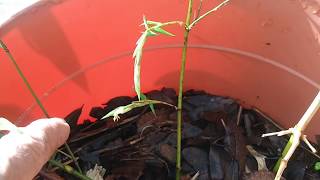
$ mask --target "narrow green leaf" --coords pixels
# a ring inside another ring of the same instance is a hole
[[[146,41],[147,36],[147,32],[145,32],[147,31],[143,32],[141,36],[139,38],[136,43],[136,47],[135,52],[138,48],[140,51],[144,45]],[[135,55],[135,54],[134,52],[133,58]]]
[[[154,31],[159,33],[162,34],[170,36],[175,36],[175,35],[165,30],[160,27],[156,27],[152,28]]]
[[[12,123],[6,119],[4,118],[0,118],[0,131],[6,130],[7,131],[17,131],[19,130],[17,126],[16,126]]]
[[[153,36],[157,36],[158,34],[157,33],[152,31],[153,30],[147,30],[146,32],[148,37]]]
[[[165,102],[154,100],[142,100],[138,101],[134,101],[130,104],[125,106],[122,106],[118,107],[110,112],[101,119],[104,119],[113,116],[113,120],[116,121],[120,119],[119,115],[122,114],[126,113],[130,111],[135,108],[141,107],[152,104],[164,104],[173,107],[177,108],[176,107],[176,106],[170,104]]]
[[[146,21],[147,25],[161,25],[162,23],[154,21],[150,21],[148,20]]]
[[[143,16],[143,25],[144,25],[146,30],[148,30],[149,29],[147,21],[145,16]]]
[[[0,139],[5,135],[1,133],[0,133]]]
[[[134,68],[134,85],[136,93],[138,96],[139,100],[141,99],[140,94],[141,94],[140,79],[140,75],[141,61],[143,49],[143,47],[146,41],[147,37],[147,32],[145,31],[141,36],[137,42],[137,45],[135,50],[133,54],[134,59],[135,57]]]
[[[141,35],[136,43],[136,47],[133,54],[133,57],[135,61],[134,64],[134,85],[137,96],[138,94],[138,99],[141,100],[141,89],[140,80],[141,62],[143,50],[144,45],[147,39],[147,37],[160,35],[158,33],[170,36],[174,36],[175,35],[161,28],[161,27],[169,24],[171,23],[163,23],[152,21],[148,21],[144,15],[143,17],[143,26],[144,24],[146,30]],[[151,108],[154,113],[154,108],[151,107]],[[153,27],[149,27],[150,24]]]
[[[156,114],[155,109],[153,104],[149,104],[151,110],[156,117]],[[141,96],[141,100],[147,100],[148,99],[146,95],[142,93],[139,95]]]

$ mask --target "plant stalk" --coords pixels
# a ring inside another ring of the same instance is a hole
[[[15,68],[22,79],[24,83],[27,87],[29,91],[33,97],[36,101],[39,106],[46,117],[49,118],[49,114],[48,113],[44,107],[40,100],[37,96],[30,84],[24,75],[22,71],[15,60],[13,56],[7,47],[2,40],[0,40],[0,44],[3,49],[13,64],[14,64]]]
[[[67,151],[71,157],[72,160],[75,164],[77,168],[80,173],[83,173],[80,167],[78,162],[75,157],[73,152],[71,150],[68,144],[66,142],[64,145],[67,150]]]
[[[293,137],[294,136],[290,136],[290,138],[285,147],[282,153],[280,158],[277,160],[276,164],[273,169],[273,172],[276,173],[277,173],[278,170],[280,166],[282,160],[288,152],[292,145]]]
[[[302,134],[305,129],[310,122],[313,117],[319,109],[320,107],[320,90],[317,95],[314,99],[312,103],[310,105],[307,110],[299,121],[295,126],[294,129]],[[300,144],[296,142],[295,143],[295,139],[294,134],[292,134],[282,153],[281,157],[278,160],[274,168],[273,169],[274,172],[277,172],[279,169],[282,161],[287,155],[290,149],[293,149],[294,152],[295,148],[292,147],[292,144]],[[297,137],[299,138],[298,141],[299,141],[301,137]]]
[[[38,97],[30,84],[22,71],[14,58],[10,51],[7,47],[5,43],[1,40],[0,41],[0,47],[2,47],[6,54],[14,65],[19,75],[22,79],[24,83],[27,87],[29,91],[42,111],[46,118],[50,118],[50,117],[47,111]],[[80,167],[78,163],[75,159],[75,157],[67,143],[64,144],[68,152],[72,158],[72,159],[76,165],[79,171],[82,172]]]
[[[299,121],[296,125],[295,127],[300,131],[303,132],[306,128],[308,124],[309,124],[313,117],[319,109],[320,107],[320,90],[318,93],[311,104],[310,105],[307,110]]]
[[[180,25],[184,22],[178,21],[168,21],[170,22],[161,23],[163,24],[158,27],[161,27],[175,24],[180,24]],[[154,28],[150,28],[151,30]]]
[[[230,2],[230,0],[226,0],[224,1],[214,8],[210,10],[204,14],[202,15],[191,23],[188,27],[188,29],[189,29],[191,30],[196,23],[197,25],[197,23],[208,15],[215,11],[216,11],[220,8],[226,5],[227,5],[228,2]]]
[[[184,78],[186,61],[187,53],[188,41],[190,29],[188,28],[190,23],[191,16],[192,14],[193,0],[189,0],[189,2],[187,14],[185,22],[184,42],[184,46],[182,52],[182,56],[180,72],[179,85],[178,105],[177,124],[177,139],[176,166],[176,180],[180,180],[181,162],[181,144],[182,124],[182,102],[183,90]]]
[[[199,17],[190,24],[192,14],[193,4],[193,0],[189,0],[189,2],[187,14],[185,22],[184,43],[183,49],[182,52],[182,56],[180,72],[179,85],[178,103],[177,124],[177,142],[176,163],[176,180],[180,180],[181,162],[181,146],[182,126],[182,102],[183,90],[184,78],[186,62],[189,34],[194,25],[204,18],[208,15],[222,7],[227,4],[230,0],[226,0],[214,8]]]
[[[76,177],[77,177],[82,180],[92,180],[92,179],[88,177],[77,171],[70,166],[68,165],[64,165],[59,162],[53,160],[49,160],[49,163],[53,165],[58,167],[66,172],[75,176]]]

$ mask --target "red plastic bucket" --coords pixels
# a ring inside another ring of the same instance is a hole
[[[84,104],[85,111],[82,118],[88,118],[88,110],[93,106],[97,106],[113,97],[123,95],[134,95],[133,84],[133,66],[132,53],[136,41],[142,30],[141,24],[143,15],[152,20],[159,21],[184,20],[187,3],[181,0],[142,1],[131,1],[71,0],[66,1],[42,1],[18,14],[0,28],[0,36],[10,49],[51,116],[63,117],[76,108]],[[203,89],[211,93],[230,96],[240,100],[247,105],[257,107],[276,120],[282,126],[289,127],[298,121],[320,88],[319,33],[318,3],[308,1],[277,0],[261,1],[245,1],[235,0],[195,26],[191,33],[190,46],[188,53],[185,89]],[[142,90],[147,91],[164,87],[177,87],[179,74],[183,28],[174,26],[166,28],[171,32],[175,33],[177,37],[156,37],[147,42],[142,64]],[[20,125],[24,125],[33,120],[43,116],[11,63],[1,50],[0,57],[0,114]],[[307,129],[309,135],[315,134],[320,126],[318,113]],[[214,7],[219,1],[204,1],[202,12]]]

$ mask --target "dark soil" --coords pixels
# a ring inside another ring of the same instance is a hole
[[[251,180],[255,179],[264,180],[273,179],[275,175],[271,172],[289,137],[271,137],[261,138],[261,134],[280,130],[269,119],[257,110],[243,108],[240,119],[237,118],[241,106],[232,98],[210,95],[203,91],[190,90],[184,93],[183,104],[182,160],[182,179],[186,180],[191,178],[198,173],[197,179],[202,180],[210,179],[215,180],[229,180],[244,179]],[[110,180],[138,180],[149,179],[156,180],[175,179],[176,143],[176,123],[177,113],[174,108],[163,105],[155,105],[156,116],[151,112],[149,107],[139,108],[120,116],[121,118],[118,122],[114,122],[111,118],[100,120],[107,113],[119,106],[128,104],[138,98],[136,97],[121,96],[113,99],[99,107],[93,107],[89,115],[96,118],[96,122],[85,121],[82,125],[77,125],[82,108],[76,110],[69,114],[66,118],[72,129],[68,143],[75,154],[83,171],[91,170],[97,164],[104,167],[107,171],[103,179]],[[320,173],[313,170],[313,164],[319,160],[301,145],[297,150],[290,161],[284,175],[287,180],[320,179]],[[161,100],[173,104],[177,104],[177,95],[173,89],[164,88],[161,90],[157,90],[146,93],[149,99]],[[56,169],[46,169],[39,174],[38,179],[50,179],[49,175],[55,179],[75,179],[75,178]],[[265,156],[266,167],[258,172],[258,164],[256,160],[248,151],[248,145],[261,154]],[[66,164],[74,165],[69,159],[58,153],[57,158]]]

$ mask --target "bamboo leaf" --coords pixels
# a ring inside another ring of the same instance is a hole
[[[157,36],[158,34],[157,33],[152,31],[153,30],[147,30],[146,32],[148,37],[153,36]]]
[[[138,39],[136,48],[133,54],[134,60],[135,58],[134,67],[134,85],[137,96],[138,94],[138,98],[140,101],[141,97],[140,78],[141,58],[142,58],[143,47],[146,41],[147,36],[147,32],[144,32],[139,39]]]
[[[173,36],[175,35],[161,28],[163,26],[169,25],[170,24],[177,23],[177,21],[171,22],[163,23],[152,21],[148,21],[144,15],[143,17],[143,24],[145,28],[145,30],[139,38],[137,42],[136,43],[136,47],[133,54],[134,62],[134,85],[136,93],[138,96],[138,100],[142,100],[141,97],[141,89],[140,80],[141,62],[143,50],[144,45],[148,37],[152,36],[156,36],[160,34],[164,34],[169,36]],[[150,105],[151,110],[155,113],[154,108]],[[148,26],[151,25],[151,27]]]
[[[140,51],[141,51],[143,46],[144,46],[147,36],[147,32],[143,32],[145,33],[141,33],[143,34],[141,35],[136,43],[136,47],[134,52],[133,57],[135,57],[139,50]]]
[[[156,27],[153,29],[155,32],[159,32],[158,33],[170,36],[175,36],[175,35],[165,30],[160,27]]]
[[[149,104],[151,110],[154,115],[156,116],[156,114],[155,109],[153,104]],[[141,93],[141,100],[147,100],[148,99],[145,94]]]
[[[162,24],[163,23],[152,21],[147,20],[143,22],[140,26],[144,26],[145,28],[148,27],[149,30],[149,27],[147,26],[151,25],[157,26]]]
[[[148,20],[146,21],[147,25],[161,25],[162,23],[154,21],[150,21]]]
[[[16,126],[8,120],[4,118],[0,118],[0,131],[5,131],[3,130],[8,131],[19,131],[18,127]]]
[[[145,16],[143,16],[143,25],[144,25],[146,30],[148,30],[149,29],[147,21]]]
[[[122,114],[126,113],[136,108],[141,107],[152,104],[164,104],[173,107],[177,108],[175,106],[165,102],[154,100],[141,100],[139,101],[133,101],[132,103],[125,106],[122,106],[118,107],[110,112],[101,119],[104,119],[113,116],[113,120],[116,121],[120,119],[119,115]]]

